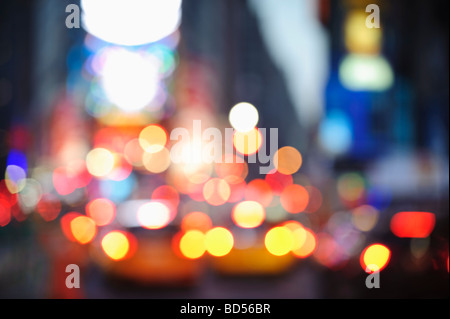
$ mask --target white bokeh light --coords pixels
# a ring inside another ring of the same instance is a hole
[[[173,33],[179,26],[181,19],[181,0],[81,0],[83,12],[82,20],[84,29],[91,34],[107,42],[119,45],[133,46],[146,44],[157,41]]]
[[[244,133],[253,130],[257,124],[259,120],[259,115],[258,111],[252,104],[243,102],[235,105],[231,110],[229,114],[229,121],[232,126],[236,131]]]
[[[382,56],[378,56],[355,54],[349,54],[342,61],[339,68],[339,78],[344,87],[353,91],[376,91],[376,92],[388,90],[393,86],[395,80],[393,71],[388,61]]]
[[[137,219],[140,225],[145,228],[150,229],[159,229],[164,227],[168,225],[171,219],[170,212],[167,206],[159,202],[155,202],[151,201],[141,206],[138,210],[137,215]]]
[[[153,56],[144,53],[129,51],[125,49],[116,48],[112,48],[107,54],[101,73],[101,83],[105,94],[109,101],[125,112],[135,112],[139,111],[149,104],[155,97],[157,93],[159,84],[159,73],[160,61]]]

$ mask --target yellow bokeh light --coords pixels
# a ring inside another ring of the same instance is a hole
[[[128,239],[126,235],[119,231],[111,231],[103,237],[101,242],[101,246],[103,250],[107,256],[114,260],[120,260],[124,258],[128,253],[130,248],[130,244]]]
[[[360,261],[362,267],[364,271],[371,272],[380,271],[386,267],[389,262],[391,256],[391,252],[386,246],[379,244],[375,244],[368,247],[362,252]]]
[[[82,244],[87,244],[93,240],[97,233],[97,228],[95,222],[91,218],[84,216],[79,216],[75,218],[70,222],[70,229],[72,234],[76,241]]]
[[[231,232],[225,228],[221,227],[216,227],[206,232],[205,243],[206,249],[209,254],[216,257],[221,257],[227,255],[232,249],[234,245],[234,238]]]
[[[275,153],[274,158],[275,167],[277,171],[285,175],[291,175],[297,172],[300,168],[302,164],[302,156],[298,150],[290,146],[286,146],[281,148]]]
[[[355,10],[350,12],[346,19],[345,26],[345,42],[348,52],[362,54],[379,54],[381,50],[382,36],[381,28],[367,28],[366,24],[367,14],[360,10]]]
[[[203,256],[206,250],[205,245],[205,237],[204,233],[198,230],[189,230],[182,236],[179,243],[179,247],[181,252],[186,258],[193,259],[197,259]]]
[[[149,153],[154,153],[158,152],[162,150],[166,144],[168,139],[166,131],[162,127],[158,125],[150,125],[142,130],[139,136],[139,143],[144,150]]]
[[[254,129],[257,124],[259,120],[259,115],[257,110],[252,104],[243,102],[235,105],[231,110],[229,114],[229,121],[232,126],[236,131],[244,133],[248,132]]]
[[[240,227],[245,228],[254,228],[260,226],[263,222],[265,218],[265,210],[263,206],[259,203],[254,201],[245,201],[240,203],[235,206],[232,212],[232,218],[235,224]]]
[[[256,153],[260,148],[263,142],[263,137],[260,131],[256,127],[248,132],[243,132],[235,131],[233,138],[233,143],[236,150],[240,153],[244,155],[251,155]]]
[[[272,254],[276,256],[282,256],[288,254],[292,249],[294,242],[294,238],[291,230],[286,227],[281,226],[272,228],[268,231],[265,237],[265,245],[267,250]]]
[[[86,165],[88,170],[91,175],[98,177],[104,177],[108,175],[113,169],[115,164],[115,159],[113,154],[109,150],[102,148],[97,148],[92,150],[87,154],[86,161]]]

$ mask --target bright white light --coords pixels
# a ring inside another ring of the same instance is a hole
[[[140,207],[137,213],[137,218],[141,226],[148,229],[159,229],[165,227],[169,223],[171,218],[169,210],[167,206],[159,202],[150,202],[145,204]]]
[[[181,19],[181,0],[82,0],[81,3],[83,11],[83,28],[91,34],[107,42],[122,45],[132,46],[141,45],[157,41],[173,33],[179,26]]]
[[[394,79],[394,75],[391,67],[384,57],[380,56],[350,54],[345,57],[340,66],[339,71],[340,82],[348,89],[354,91],[383,91],[388,89],[393,85]]]
[[[246,103],[239,103],[232,108],[229,114],[229,119],[230,123],[235,130],[243,133],[248,132],[254,129],[257,124],[259,120],[259,115],[257,110],[252,104]]]
[[[129,112],[135,112],[140,110],[149,104],[155,97],[158,89],[159,79],[159,61],[154,56],[143,53],[129,51],[124,49],[115,48],[110,50],[106,55],[106,59],[101,72],[101,81],[103,89],[108,99],[115,105],[124,111]]]

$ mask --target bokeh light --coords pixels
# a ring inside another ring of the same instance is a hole
[[[352,124],[350,118],[345,113],[338,111],[330,111],[325,118],[321,121],[319,129],[319,142],[322,148],[329,154],[333,156],[337,156],[342,155],[349,151],[353,142],[353,137]]]
[[[354,209],[352,212],[352,222],[355,227],[361,231],[367,232],[373,229],[377,223],[379,216],[378,210],[373,207],[369,205],[364,205]]]
[[[297,245],[293,247],[295,247],[292,252],[296,256],[300,258],[305,258],[311,255],[315,250],[317,245],[317,241],[316,236],[312,231],[306,228],[303,228],[304,232],[304,240],[301,246],[297,247]],[[295,240],[298,235],[301,241],[302,237],[303,239],[303,234],[301,234],[301,231],[297,231],[297,234],[294,234],[294,238]]]
[[[121,231],[111,231],[104,236],[101,241],[101,245],[102,249],[107,256],[113,260],[117,261],[125,258],[130,250],[130,242],[128,238],[127,234]]]
[[[0,227],[4,227],[10,223],[11,219],[11,215],[10,206],[8,202],[2,198],[0,198]]]
[[[261,146],[263,142],[263,137],[260,131],[256,128],[255,128],[247,132],[243,132],[235,131],[233,138],[233,143],[236,151],[244,155],[251,155],[257,153]]]
[[[345,23],[345,43],[348,50],[353,53],[364,54],[380,54],[382,38],[382,28],[367,28],[366,25],[367,14],[360,10],[353,10],[347,15]]]
[[[42,218],[46,221],[51,221],[56,219],[60,213],[62,207],[61,202],[58,197],[52,194],[43,194],[43,195],[37,205],[36,210]]]
[[[245,199],[248,201],[253,201],[258,202],[265,207],[269,206],[272,202],[273,196],[272,190],[269,183],[264,180],[260,179],[255,179],[249,182],[245,190]]]
[[[363,196],[365,192],[365,180],[360,174],[356,173],[345,173],[338,178],[337,187],[338,193],[343,200],[349,202],[354,202],[360,200]]]
[[[112,153],[108,150],[103,148],[97,148],[92,150],[87,154],[86,161],[87,168],[90,174],[97,177],[104,177],[108,175],[112,170],[114,166],[114,157]]]
[[[97,228],[95,222],[91,218],[84,216],[79,216],[74,218],[70,222],[70,228],[72,235],[75,240],[81,244],[87,244],[93,240],[97,233]]]
[[[239,203],[233,208],[232,213],[232,218],[234,223],[238,226],[242,228],[254,228],[260,226],[264,222],[265,216],[265,211],[263,206],[259,203],[255,201],[244,201]]]
[[[185,232],[189,231],[190,230],[198,230],[204,232],[206,232],[212,228],[212,221],[210,217],[205,213],[201,212],[191,212],[184,216],[181,222],[181,230]]]
[[[238,181],[242,178],[245,178],[244,173],[246,163],[244,163],[243,159],[238,160],[238,157],[232,154],[225,154],[222,159],[222,160],[215,163],[215,170],[218,177],[225,179],[230,183],[233,183],[233,181]]]
[[[283,191],[280,197],[282,207],[288,212],[294,214],[302,212],[307,208],[309,201],[309,195],[306,189],[300,185],[294,184],[286,187]]]
[[[23,190],[26,184],[26,174],[25,170],[21,167],[16,165],[8,165],[6,169],[5,176],[5,182],[6,186],[10,193],[14,194],[18,193]]]
[[[128,162],[129,163],[135,167],[139,168],[143,166],[143,157],[144,151],[140,144],[140,140],[136,138],[131,140],[126,144],[123,152],[125,158]]]
[[[182,236],[179,243],[179,248],[183,256],[189,259],[197,259],[203,256],[206,251],[205,242],[205,234],[198,230],[190,230],[185,233]]]
[[[276,170],[279,172],[286,175],[291,175],[296,173],[300,168],[302,164],[302,156],[298,150],[289,146],[280,148],[275,154],[274,157],[274,162]]]
[[[237,131],[243,133],[247,133],[255,128],[259,120],[259,116],[258,111],[252,104],[243,102],[238,104],[237,104],[230,110],[229,117],[229,121],[232,127]]]
[[[145,168],[148,172],[155,174],[161,173],[167,170],[171,164],[170,153],[167,148],[163,147],[162,149],[156,152],[151,153],[147,152],[144,152],[142,161]]]
[[[153,0],[137,0],[121,1],[99,0],[82,0],[81,3],[83,11],[83,26],[86,31],[95,36],[107,42],[120,45],[131,46],[137,46],[157,41],[173,33],[178,27],[181,17],[180,6],[181,8],[181,0],[166,0],[162,5],[159,1]]]
[[[371,272],[380,271],[384,269],[388,264],[390,260],[391,256],[391,251],[385,246],[381,244],[373,244],[365,249],[361,254],[360,262],[362,267],[364,271]]]
[[[140,132],[139,137],[139,143],[144,150],[149,153],[155,153],[159,152],[163,149],[167,142],[168,138],[167,133],[164,128],[158,125],[150,125],[145,128]]]
[[[168,207],[162,203],[157,201],[152,201],[141,206],[138,210],[137,214],[137,218],[141,226],[147,229],[160,229],[168,225],[172,219],[171,217],[171,213]]]
[[[151,196],[152,200],[158,200],[163,201],[165,205],[169,208],[172,214],[175,214],[180,201],[180,197],[177,191],[174,187],[167,185],[161,185],[154,190]]]
[[[227,202],[230,196],[231,192],[229,184],[225,180],[217,178],[213,178],[204,184],[203,191],[203,196],[206,202],[214,206],[218,206],[222,205]]]
[[[384,57],[375,55],[348,54],[341,63],[339,69],[339,76],[342,83],[347,89],[354,91],[374,91],[378,92],[388,90],[394,83],[394,73],[388,61]]]
[[[86,206],[86,214],[95,222],[97,226],[104,226],[110,224],[114,219],[116,215],[116,207],[113,202],[106,198],[98,198],[89,202]]]
[[[8,154],[7,158],[6,159],[6,166],[14,165],[19,167],[23,169],[26,175],[28,171],[28,163],[26,155],[24,152],[16,149],[11,149]]]
[[[266,233],[265,240],[265,246],[268,251],[273,255],[278,256],[282,256],[287,254],[291,251],[294,244],[294,237],[291,230],[289,228],[282,226],[278,226],[271,229]]]
[[[221,227],[215,227],[210,230],[206,233],[205,240],[205,246],[208,253],[213,256],[218,257],[222,257],[228,254],[232,249],[234,245],[234,238],[232,234],[228,229]]]
[[[276,170],[274,170],[265,176],[265,180],[270,186],[272,190],[275,195],[280,195],[284,189],[286,187],[293,184],[293,179],[291,175],[287,175],[283,174]]]
[[[131,195],[136,184],[136,177],[132,172],[126,179],[119,181],[110,180],[108,179],[100,181],[100,196],[109,199],[115,203],[120,202],[125,200]]]
[[[433,213],[425,212],[401,212],[396,214],[392,217],[390,226],[391,230],[397,237],[404,238],[425,238],[429,236],[433,230],[435,225],[435,216]]]
[[[136,112],[141,110],[149,104],[156,96],[158,89],[159,77],[158,73],[159,65],[159,61],[151,55],[141,52],[137,52],[119,48],[114,48],[107,51],[106,57],[101,72],[101,85],[108,100],[125,112]]]

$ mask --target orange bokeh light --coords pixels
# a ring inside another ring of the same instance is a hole
[[[300,185],[294,184],[286,187],[283,191],[281,195],[280,200],[282,207],[288,212],[294,214],[302,212],[307,208],[309,201],[309,195],[306,189]]]
[[[95,222],[90,218],[86,216],[78,216],[70,221],[70,228],[72,235],[75,240],[81,244],[87,244],[93,240],[97,233],[97,228]]]
[[[275,154],[274,157],[274,161],[277,171],[283,174],[287,175],[291,175],[297,172],[300,168],[302,164],[302,156],[298,150],[289,146],[280,148]]]
[[[301,258],[305,258],[309,256],[315,251],[317,244],[317,240],[315,235],[310,229],[304,228],[303,229],[305,232],[305,237],[301,246],[297,247],[295,247],[293,251],[292,251],[295,256]]]
[[[186,232],[189,230],[199,230],[203,232],[205,232],[212,228],[212,222],[210,217],[206,214],[202,212],[191,212],[184,216],[181,222],[181,227],[182,231]]]
[[[116,207],[114,203],[108,199],[104,198],[100,198],[90,201],[86,206],[86,213],[89,217],[93,219],[97,226],[104,226],[110,224],[114,219],[116,215]]]
[[[170,153],[168,149],[163,146],[162,145],[161,149],[155,150],[152,147],[153,151],[151,152],[143,152],[143,164],[146,170],[151,173],[156,174],[161,173],[167,170],[171,164]]]

